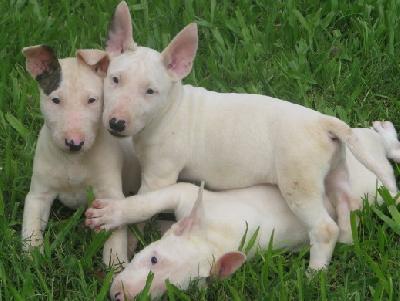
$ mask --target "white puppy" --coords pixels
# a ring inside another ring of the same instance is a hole
[[[140,192],[152,191],[176,183],[177,179],[192,181],[205,180],[209,188],[217,190],[240,188],[266,183],[276,184],[293,213],[305,224],[308,230],[311,244],[310,268],[321,269],[328,264],[339,233],[339,228],[329,215],[323,201],[326,195],[336,203],[340,198],[350,206],[354,197],[350,192],[345,160],[343,141],[361,162],[375,172],[392,193],[396,190],[394,179],[386,177],[388,171],[366,153],[348,125],[337,119],[289,102],[261,95],[249,94],[219,93],[188,85],[182,85],[181,80],[190,73],[198,45],[197,25],[191,24],[181,31],[162,53],[146,47],[137,47],[132,38],[131,18],[126,3],[122,1],[116,9],[110,29],[107,50],[111,58],[104,84],[105,106],[103,116],[103,122],[110,132],[118,136],[133,136],[137,153],[142,169],[142,180]]]
[[[153,297],[161,295],[165,290],[164,282],[167,278],[174,284],[186,289],[191,279],[208,277],[211,273],[221,277],[226,277],[237,269],[245,259],[244,255],[237,250],[245,230],[245,225],[247,221],[249,238],[259,226],[257,245],[262,249],[266,248],[274,230],[273,248],[293,248],[308,241],[307,229],[291,211],[284,201],[276,186],[260,186],[223,192],[214,192],[204,191],[203,199],[204,213],[198,203],[191,212],[196,199],[198,188],[192,184],[180,183],[156,191],[118,201],[96,201],[93,208],[88,209],[94,217],[91,221],[91,225],[105,229],[112,229],[124,224],[142,221],[163,210],[173,209],[179,221],[160,240],[153,243],[137,254],[123,272],[116,277],[111,289],[111,297],[115,300],[123,300],[124,296],[133,297],[143,289],[149,271],[154,272],[154,278],[150,291]],[[373,129],[353,129],[358,133],[363,144],[379,163],[388,166],[388,177],[394,179],[393,171],[389,164],[387,156],[400,163],[400,146],[393,125],[389,122],[373,122],[378,134]],[[356,160],[349,151],[348,167],[352,187],[360,197],[368,194],[370,203],[375,201],[377,178]],[[338,222],[349,224],[349,208],[332,204],[337,210],[330,215],[335,219],[337,214]]]
[[[129,179],[125,186],[126,192],[135,192],[140,184],[140,169],[137,161],[133,155],[133,146],[131,141],[124,139],[118,141],[105,130],[101,123],[101,117],[103,106],[104,53],[94,50],[81,50],[77,52],[77,57],[58,60],[53,50],[46,46],[34,46],[23,49],[28,72],[38,81],[40,89],[40,107],[45,121],[38,138],[34,160],[30,190],[26,197],[23,217],[22,236],[26,249],[35,246],[41,246],[43,241],[42,233],[46,227],[52,202],[56,197],[66,206],[76,208],[86,204],[86,189],[92,185],[96,197],[119,198],[124,197],[121,176],[124,153],[126,153],[124,165],[124,178]],[[105,244],[103,258],[106,264],[127,262],[127,247],[126,228],[122,227],[114,232]]]

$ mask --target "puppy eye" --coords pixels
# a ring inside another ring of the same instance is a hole
[[[114,76],[113,75],[112,79],[115,84],[118,84],[119,82],[119,81],[118,77]]]
[[[151,261],[152,265],[155,265],[156,264],[158,260],[157,261],[157,257],[153,256],[152,258],[151,256]]]
[[[54,97],[51,99],[53,103],[58,104],[60,103],[60,98],[56,97]]]
[[[88,103],[91,104],[95,102],[96,100],[96,98],[92,97],[88,99]]]
[[[156,92],[152,89],[150,88],[146,90],[146,94],[150,94],[151,95],[155,93]]]

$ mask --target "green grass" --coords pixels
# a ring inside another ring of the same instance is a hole
[[[161,50],[182,27],[193,20],[199,24],[200,46],[194,70],[185,82],[216,90],[261,93],[296,102],[339,117],[355,126],[369,126],[371,121],[377,119],[390,119],[400,129],[400,1],[368,0],[346,1],[245,0],[239,1],[173,0],[129,1],[134,21],[134,33],[136,42]],[[76,49],[100,47],[104,44],[107,24],[118,1],[72,1],[0,0],[0,296],[0,300],[105,300],[111,275],[101,263],[101,237],[95,236],[82,225],[83,217],[60,206],[53,208],[45,239],[44,255],[34,253],[31,259],[22,254],[20,238],[23,202],[29,187],[35,143],[42,120],[39,109],[38,91],[35,83],[24,70],[24,60],[20,52],[23,46],[45,43],[54,46],[62,57],[74,55]],[[212,282],[207,289],[192,288],[184,293],[169,285],[168,298],[174,300],[318,300],[400,300],[400,263],[399,222],[395,217],[388,219],[396,209],[384,206],[377,211],[369,207],[356,214],[361,222],[355,229],[355,246],[337,245],[330,268],[309,280],[305,273],[309,254],[306,248],[298,253],[265,251],[249,262],[229,280]]]

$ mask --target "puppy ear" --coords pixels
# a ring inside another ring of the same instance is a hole
[[[179,32],[162,53],[162,58],[164,65],[171,77],[175,80],[180,80],[187,76],[190,73],[197,50],[198,46],[198,31],[196,23],[191,23],[184,28],[181,32]]]
[[[242,266],[242,265],[246,260],[246,256],[244,253],[237,251],[233,251],[235,252],[229,252],[224,254],[216,261],[212,267],[210,272],[210,276],[217,277],[223,279],[227,278],[231,275]]]
[[[175,235],[179,236],[187,234],[193,233],[193,231],[202,231],[203,229],[205,219],[205,215],[203,206],[202,195],[204,188],[204,182],[202,182],[199,189],[198,198],[194,204],[192,209],[189,215],[185,217],[172,226],[172,230]]]
[[[61,67],[54,50],[50,47],[45,45],[38,45],[36,46],[26,47],[21,50],[26,59],[26,69],[37,82],[45,94],[49,95],[50,93],[58,88],[61,80]]]
[[[108,37],[106,46],[106,50],[111,56],[115,56],[119,55],[123,53],[127,50],[134,50],[136,47],[132,34],[132,28],[131,17],[127,3],[122,0],[116,8],[115,12],[111,21],[109,25]]]
[[[80,49],[76,51],[76,56],[79,62],[83,63],[87,65],[94,71],[101,76],[104,77],[106,76],[110,60],[108,55],[107,52],[101,50],[93,49]]]

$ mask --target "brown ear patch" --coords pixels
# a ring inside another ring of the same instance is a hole
[[[35,78],[43,92],[48,95],[59,87],[61,80],[61,66],[54,51],[51,47],[44,45],[29,47],[23,49],[23,53],[26,58],[26,68],[29,73]]]

